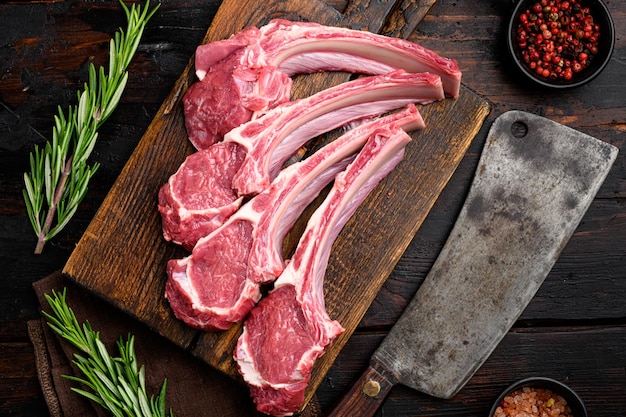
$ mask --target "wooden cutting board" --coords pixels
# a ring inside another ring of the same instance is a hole
[[[232,354],[241,327],[218,333],[201,333],[187,326],[174,317],[164,296],[166,261],[187,255],[181,249],[163,239],[157,205],[157,192],[192,150],[186,135],[180,98],[195,78],[191,61],[138,145],[62,271],[72,279],[136,318],[168,339],[226,374],[238,377]],[[327,308],[331,318],[339,320],[346,330],[316,364],[307,397],[308,401],[398,261],[456,168],[489,111],[488,103],[463,87],[459,97],[419,108],[428,127],[414,135],[401,164],[373,191],[341,233],[334,245],[326,276],[325,289]],[[357,0],[331,5],[311,0],[295,0],[272,2],[261,0],[224,0],[203,42],[225,38],[249,25],[263,25],[272,18],[312,21],[324,24],[350,27],[405,38],[409,36],[434,2],[395,1],[379,2]],[[294,86],[294,97],[301,97],[349,79],[345,73],[325,74],[298,77]],[[286,250],[297,241],[297,232],[304,223],[303,218],[286,241]]]

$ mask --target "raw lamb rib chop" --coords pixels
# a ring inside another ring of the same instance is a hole
[[[274,20],[261,28],[249,27],[225,40],[215,41],[198,47],[195,56],[196,73],[200,81],[193,84],[186,93],[184,99],[185,120],[190,140],[197,149],[203,149],[219,141],[230,130],[254,117],[255,112],[263,112],[289,100],[292,84],[291,75],[324,71],[345,71],[372,75],[386,73],[396,69],[403,69],[409,72],[430,72],[441,76],[447,96],[456,97],[459,93],[461,74],[456,61],[445,58],[417,44],[401,39],[388,37],[364,31],[319,25],[315,23],[292,22],[284,20]]]
[[[410,104],[407,109],[372,121],[362,123],[304,160],[291,165],[283,170],[267,190],[253,198],[231,217],[225,224],[210,235],[200,240],[189,257],[179,260],[173,260],[168,263],[168,280],[166,286],[166,295],[176,316],[191,326],[205,330],[225,329],[243,318],[259,299],[261,284],[275,280],[283,270],[282,242],[285,236],[304,209],[337,174],[342,171],[371,135],[384,129],[395,129],[399,127],[408,131],[423,128],[424,124],[415,106]]]
[[[303,99],[287,103],[268,111],[264,116],[248,122],[227,134],[225,140],[201,151],[202,155],[192,155],[161,189],[159,195],[159,209],[161,213],[164,237],[191,250],[199,238],[208,235],[237,209],[241,200],[238,195],[254,195],[268,187],[286,161],[306,142],[318,135],[360,118],[374,116],[415,102],[424,104],[444,98],[441,79],[432,73],[411,74],[398,70],[389,74],[362,78],[333,87]]]
[[[382,130],[374,134],[347,170],[339,174],[328,196],[311,217],[292,258],[276,282],[274,289],[253,308],[245,322],[243,332],[238,341],[234,356],[259,411],[278,416],[291,415],[303,405],[304,393],[310,379],[312,368],[316,359],[322,355],[326,347],[344,330],[338,322],[330,319],[325,308],[323,289],[324,276],[333,243],[342,228],[368,194],[385,175],[402,159],[405,146],[411,139],[403,130],[397,128],[391,132]]]

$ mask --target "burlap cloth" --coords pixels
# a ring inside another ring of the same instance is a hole
[[[42,309],[49,311],[49,306],[43,295],[67,288],[67,301],[81,323],[87,319],[94,330],[100,332],[100,337],[114,356],[119,356],[115,342],[122,336],[126,339],[130,333],[134,336],[138,362],[146,367],[147,391],[149,395],[157,394],[164,379],[167,378],[167,406],[172,408],[176,417],[257,417],[265,415],[256,412],[245,384],[223,375],[164,338],[149,330],[143,325],[82,288],[63,278],[60,273],[55,273],[33,284]],[[38,376],[51,417],[88,417],[109,415],[99,406],[71,391],[71,387],[78,385],[62,375],[82,376],[71,362],[75,349],[67,342],[57,337],[43,319],[28,322],[29,334],[34,347]],[[301,417],[317,417],[321,415],[317,401],[313,399],[302,413]]]

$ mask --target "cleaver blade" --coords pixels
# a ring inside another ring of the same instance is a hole
[[[373,416],[394,385],[402,384],[432,396],[446,399],[454,396],[485,361],[514,323],[538,290],[587,210],[619,153],[616,147],[545,118],[522,111],[509,111],[499,116],[490,128],[468,195],[444,247],[418,291],[371,359],[369,367],[328,416]]]

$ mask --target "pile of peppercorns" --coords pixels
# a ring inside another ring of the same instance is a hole
[[[516,39],[517,45],[521,51],[522,58],[530,70],[539,76],[551,80],[571,80],[574,75],[584,69],[598,52],[598,43],[600,36],[600,26],[595,23],[588,7],[582,7],[579,0],[543,0],[535,2],[532,7],[524,11],[519,17],[519,24],[516,31]]]

